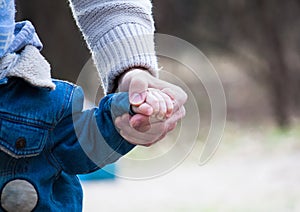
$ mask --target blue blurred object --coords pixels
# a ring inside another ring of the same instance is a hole
[[[88,181],[105,180],[111,180],[116,178],[116,174],[115,176],[116,170],[116,165],[114,164],[110,164],[108,165],[107,165],[103,168],[95,172],[87,174],[78,175],[79,179],[82,181]]]

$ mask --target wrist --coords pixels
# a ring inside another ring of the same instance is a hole
[[[146,74],[151,74],[147,69],[141,68],[132,68],[124,72],[119,77],[118,82],[117,80],[118,86],[119,91],[127,91],[129,90],[129,86],[131,81],[134,77],[140,76]]]

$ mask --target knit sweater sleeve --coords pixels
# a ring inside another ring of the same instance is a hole
[[[77,24],[81,30],[91,52],[97,68],[100,74],[105,92],[109,93],[113,92],[116,87],[116,80],[122,73],[131,68],[143,68],[149,71],[152,75],[157,76],[157,59],[155,55],[154,44],[154,21],[151,13],[152,5],[150,0],[69,0],[71,5],[72,11]]]

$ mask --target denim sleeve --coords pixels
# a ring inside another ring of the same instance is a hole
[[[53,131],[53,140],[54,144],[53,155],[62,170],[70,174],[80,174],[92,172],[110,163],[114,162],[134,148],[134,145],[123,139],[114,125],[113,118],[129,111],[128,93],[120,93],[108,95],[101,100],[99,107],[89,110],[83,111],[83,93],[81,87],[75,87],[71,100],[68,105],[62,118]]]

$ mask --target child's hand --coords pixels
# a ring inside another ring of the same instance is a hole
[[[172,115],[174,107],[173,102],[173,101],[168,95],[158,89],[150,88],[149,87],[146,93],[146,97],[145,102],[138,106],[132,106],[133,112],[157,118],[159,120],[163,120],[170,117]]]

